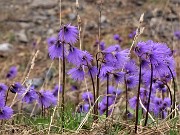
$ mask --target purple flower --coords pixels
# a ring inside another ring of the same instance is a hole
[[[110,96],[108,96],[108,106],[111,106],[114,102],[114,97]],[[107,105],[107,96],[104,96],[101,102],[105,105]]]
[[[112,45],[102,51],[102,52],[106,53],[119,52],[121,49],[119,45],[118,44],[116,45]]]
[[[5,84],[1,83],[0,84],[0,95],[5,95],[5,91],[6,92],[8,88]],[[0,101],[1,101],[1,100],[0,99]]]
[[[59,85],[55,85],[55,86],[52,92],[55,97],[59,96],[58,95],[58,90],[61,94],[62,90],[62,86],[61,85],[59,90]]]
[[[22,88],[23,87],[20,82],[15,82],[11,87],[10,91],[13,93],[19,92]]]
[[[160,81],[156,81],[155,85],[156,83],[156,89],[160,90],[158,91],[166,92],[167,90],[167,89],[164,83]]]
[[[149,95],[149,91],[146,89],[141,87],[140,90],[140,95],[141,99],[146,99]]]
[[[171,99],[167,97],[165,98],[164,98],[163,102],[163,106],[164,108],[169,107],[171,107]]]
[[[6,120],[11,118],[13,114],[13,112],[12,108],[11,108],[7,106],[3,106],[5,107],[1,107],[0,110],[0,120]]]
[[[88,71],[89,76],[91,73],[93,78],[94,77],[97,75],[98,71],[96,67],[95,66],[91,66]]]
[[[136,30],[133,31],[133,32],[129,34],[129,38],[134,38],[134,37],[136,34]]]
[[[132,109],[135,109],[136,107],[137,101],[137,97],[135,96],[130,99],[129,100],[129,104]]]
[[[69,62],[75,65],[79,66],[81,64],[82,56],[82,51],[76,48],[77,47],[70,46],[69,51],[69,53],[67,57],[68,62]]]
[[[87,63],[90,64],[93,59],[92,55],[88,52],[87,51],[83,51],[82,54],[82,60],[81,64],[87,65]]]
[[[39,91],[38,96],[39,94],[38,102],[41,107],[42,105],[46,108],[50,107],[51,105],[55,106],[57,103],[57,99],[50,91],[46,91],[43,90]]]
[[[92,102],[93,100],[93,94],[90,92],[85,92],[82,94],[82,98],[85,102],[89,103],[89,101]]]
[[[78,90],[78,87],[76,85],[72,85],[71,88],[72,91]]]
[[[34,91],[34,87],[31,87],[28,91],[27,88],[22,88],[21,91],[18,92],[20,98],[22,98],[22,101],[26,103],[31,103],[37,99],[38,97],[38,96],[35,90]]]
[[[137,76],[128,76],[126,79],[127,84],[128,88],[132,88],[136,87],[137,83],[138,85],[138,81],[139,81]]]
[[[105,42],[101,41],[100,44],[100,48],[102,52],[105,48]]]
[[[85,113],[89,112],[90,106],[89,104],[84,104],[82,107],[82,108],[81,112],[85,112]]]
[[[119,96],[121,95],[122,91],[121,89],[114,89],[113,94]]]
[[[129,51],[130,50],[126,49],[124,50],[123,50],[119,52],[118,51],[115,55],[116,59],[115,66],[117,68],[123,68],[125,64],[129,59]]]
[[[71,78],[75,80],[81,81],[84,80],[85,73],[84,72],[82,67],[78,67],[80,68],[73,68],[68,71],[68,75],[71,75]]]
[[[0,94],[0,108],[5,106],[5,96]]]
[[[114,68],[109,66],[104,66],[104,64],[101,68],[99,76],[102,80],[106,79],[108,73],[109,73],[114,70]]]
[[[16,77],[17,73],[17,67],[14,66],[10,67],[10,68],[6,76],[8,79],[14,79]]]
[[[117,84],[118,83],[123,83],[124,81],[124,74],[126,73],[122,72],[116,72],[118,73],[113,73],[113,76]]]
[[[55,58],[62,58],[63,52],[63,47],[64,43],[63,45],[60,41],[57,41],[56,43],[51,46],[49,46],[48,50],[50,58],[53,60]]]
[[[77,41],[79,32],[77,27],[70,25],[72,24],[69,24],[65,25],[60,29],[59,36],[60,41],[67,43],[70,43],[72,45],[76,43]]]
[[[136,48],[135,46],[135,50],[136,56],[137,54],[140,58],[141,57],[147,53],[151,51],[151,45],[149,44],[146,43],[148,42],[140,42],[142,41],[138,42]],[[151,42],[150,40],[149,42]]]
[[[179,40],[180,40],[180,31],[175,31],[174,34],[175,37]]]
[[[117,34],[114,35],[114,40],[118,41],[119,43],[122,42],[122,38]]]
[[[132,60],[128,61],[125,65],[124,69],[125,69],[126,74],[130,75],[134,75],[138,73],[138,66],[137,68],[136,64],[134,60]]]
[[[48,47],[49,46],[51,46],[55,44],[57,40],[57,38],[53,36],[51,38],[50,36],[47,40]]]

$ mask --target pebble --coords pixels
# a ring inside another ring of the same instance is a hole
[[[12,44],[8,43],[4,43],[0,44],[0,52],[12,52],[13,50],[14,49]]]

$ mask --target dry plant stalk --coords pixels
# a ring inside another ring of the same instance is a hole
[[[32,59],[30,68],[28,73],[26,77],[25,76],[23,83],[22,81],[22,85],[26,82],[29,77],[29,76],[31,72],[31,69],[32,71],[35,65],[35,59],[37,58],[39,51],[40,50],[37,50]],[[17,96],[17,93],[16,93],[10,106],[11,107],[15,104],[15,100]]]

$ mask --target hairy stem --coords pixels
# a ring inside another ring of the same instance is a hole
[[[139,102],[140,92],[141,82],[141,70],[142,68],[141,63],[141,59],[140,61],[140,65],[139,74],[139,78],[138,89],[137,98],[136,111],[136,115],[135,128],[135,133],[137,133],[138,117],[138,116]]]
[[[147,108],[147,112],[146,113],[144,126],[146,126],[147,125],[148,117],[149,110],[150,106],[150,102],[152,89],[153,79],[153,65],[151,62],[151,75],[150,88],[148,100]]]

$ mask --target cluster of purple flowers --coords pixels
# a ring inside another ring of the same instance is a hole
[[[6,106],[6,92],[8,88],[5,84],[1,83],[0,86],[0,120],[9,119],[12,117],[13,113],[12,107],[11,109],[9,106]]]

